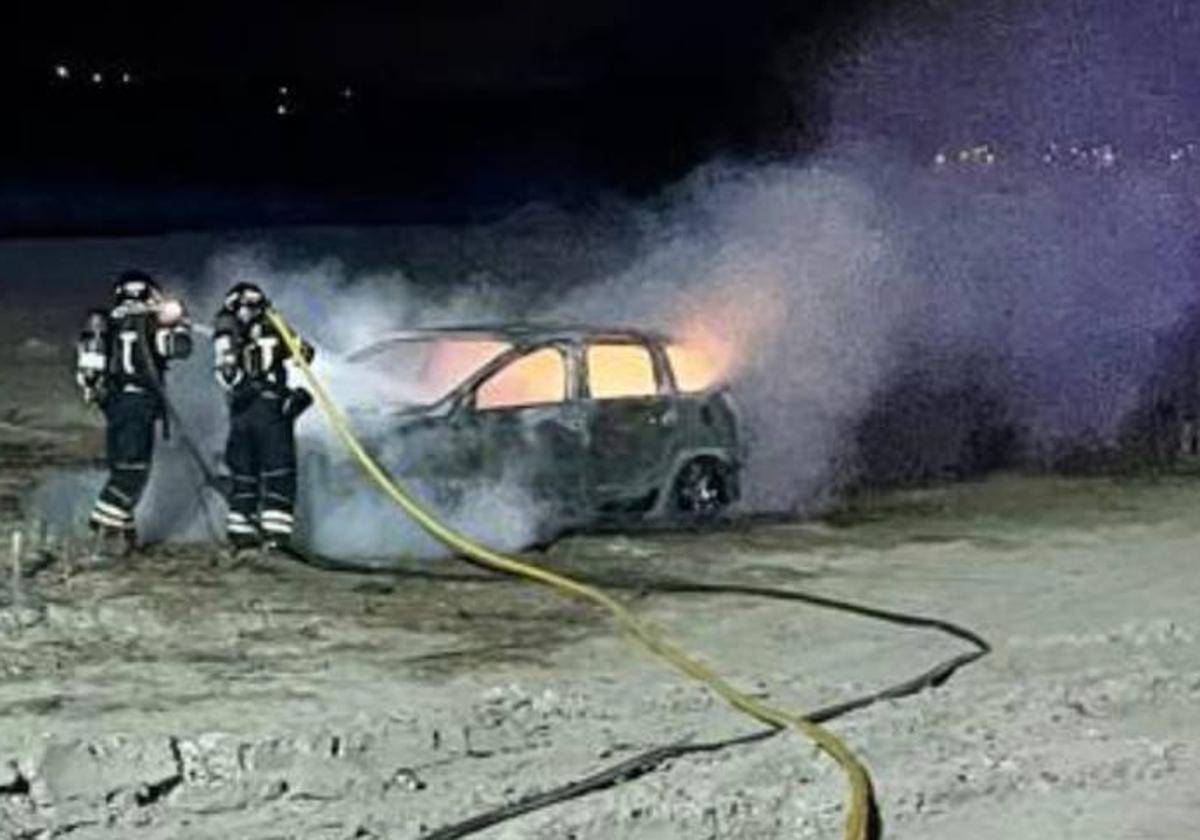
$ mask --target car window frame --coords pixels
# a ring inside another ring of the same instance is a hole
[[[671,381],[657,342],[648,341],[634,337],[602,337],[587,337],[580,344],[579,350],[580,382],[580,398],[590,403],[661,399],[674,395],[674,383]],[[615,397],[597,397],[591,393],[590,373],[588,361],[588,349],[594,345],[636,346],[644,349],[649,354],[655,383],[655,392],[650,394]]]
[[[481,334],[478,339],[472,338],[468,340],[491,341],[509,346],[469,374],[443,395],[430,402],[415,404],[411,407],[398,407],[392,410],[396,414],[404,414],[415,408],[420,411],[453,413],[460,408],[465,400],[473,399],[473,392],[480,382],[490,376],[489,372],[503,366],[504,360],[523,353],[523,346],[505,337],[494,337],[489,334]],[[427,335],[411,335],[389,336],[361,347],[347,354],[344,358],[350,365],[359,365],[367,363],[374,357],[396,347],[415,342],[429,342],[443,339],[434,332]]]
[[[576,383],[576,365],[572,349],[568,343],[556,340],[527,345],[515,346],[487,364],[477,372],[467,387],[463,407],[471,415],[485,415],[561,406],[567,406],[576,401],[578,394]],[[526,357],[547,349],[558,350],[563,360],[564,382],[564,396],[562,400],[492,408],[480,408],[478,404],[479,390],[504,370]]]
[[[654,362],[659,384],[659,396],[676,397],[681,393],[664,343],[656,340],[645,341],[646,346],[650,349]]]

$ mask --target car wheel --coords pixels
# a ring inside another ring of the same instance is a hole
[[[684,465],[677,476],[674,484],[673,499],[676,512],[699,518],[713,518],[730,503],[728,469],[722,462],[712,458],[703,458],[691,461]]]

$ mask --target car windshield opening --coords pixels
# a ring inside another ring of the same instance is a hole
[[[479,370],[511,347],[509,343],[487,338],[434,338],[398,339],[372,349],[354,364],[365,385],[380,403],[393,406],[430,405],[443,399]]]

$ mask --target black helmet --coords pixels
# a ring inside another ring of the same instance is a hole
[[[161,294],[161,289],[150,275],[140,270],[127,270],[120,274],[114,284],[114,296],[118,303],[133,301],[144,303],[149,303]]]
[[[240,321],[247,321],[264,311],[269,306],[269,302],[265,294],[260,287],[252,283],[246,282],[239,282],[229,289],[224,298],[224,306],[225,310],[237,316]]]

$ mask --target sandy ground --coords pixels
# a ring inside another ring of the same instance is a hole
[[[7,838],[407,838],[611,765],[643,749],[687,738],[711,739],[757,728],[629,646],[601,614],[522,584],[478,577],[448,561],[393,575],[335,574],[294,567],[265,571],[220,567],[211,548],[170,546],[105,570],[51,566],[0,599],[0,836]],[[936,690],[855,713],[831,724],[862,754],[875,776],[888,838],[1192,838],[1200,821],[1200,480],[1075,480],[1009,477],[875,499],[833,522],[761,524],[712,533],[586,536],[562,541],[533,559],[556,567],[618,577],[652,573],[789,587],[952,619],[988,637],[996,651]],[[840,836],[843,780],[833,763],[796,737],[782,735],[758,744],[677,760],[636,781],[488,829],[483,838],[831,838]],[[632,607],[743,686],[786,707],[808,710],[912,675],[964,647],[951,639],[803,606],[743,597],[622,593]],[[49,408],[62,392],[61,362],[33,350],[21,374],[43,383],[44,407],[0,402],[0,538],[21,525],[20,495],[39,470],[85,461],[97,453],[96,427],[77,411]]]

